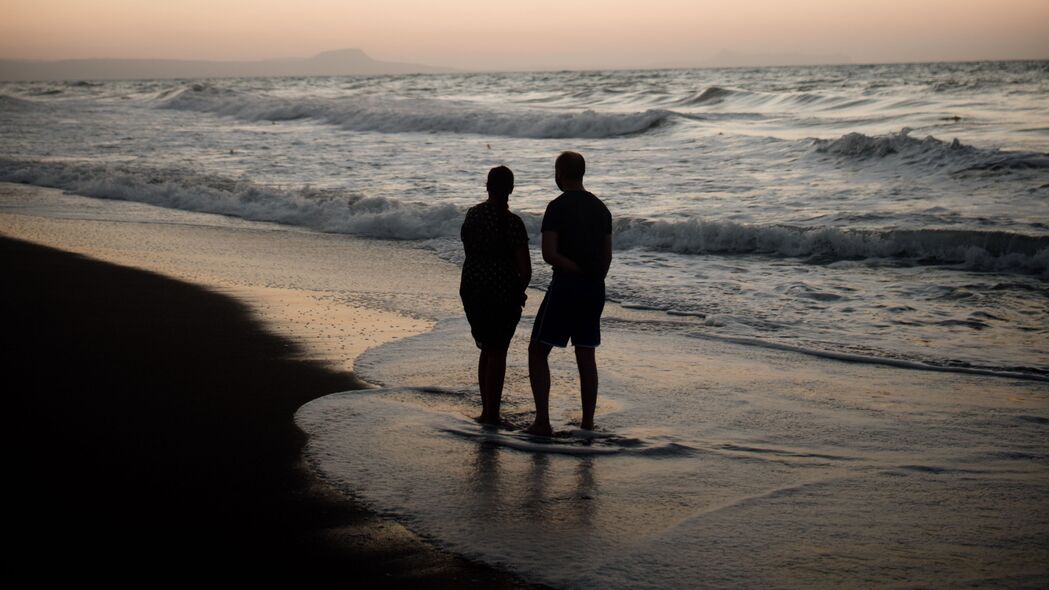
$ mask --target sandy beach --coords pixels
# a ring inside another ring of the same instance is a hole
[[[490,432],[476,426],[475,353],[459,309],[457,267],[422,248],[120,201],[92,199],[42,188],[5,184],[0,186],[4,266],[12,280],[3,295],[12,318],[7,347],[20,407],[19,504],[27,507],[15,523],[26,555],[55,554],[92,569],[118,555],[128,563],[195,570],[218,563],[231,571],[258,565],[339,573],[360,586],[625,587],[740,586],[915,585],[1036,586],[1045,580],[1046,516],[1037,509],[1049,489],[1044,466],[1047,392],[1044,382],[836,360],[710,337],[696,321],[609,305],[596,439],[572,434],[578,412],[571,355],[554,355],[552,409],[561,441],[536,442],[509,431]],[[505,410],[510,423],[526,425],[531,411],[525,362],[528,310],[510,351]]]
[[[293,424],[292,415],[301,405],[324,394],[367,387],[338,364],[310,358],[309,348],[263,325],[253,307],[232,297],[149,271],[124,267],[4,236],[0,244],[6,278],[2,298],[10,317],[5,332],[8,376],[16,401],[14,498],[17,509],[10,538],[18,540],[17,559],[56,558],[73,571],[121,579],[161,570],[176,578],[210,573],[252,578],[266,571],[308,570],[311,574],[336,575],[357,586],[468,587],[528,587],[515,578],[435,549],[401,526],[364,509],[317,483],[300,465],[305,435]]]

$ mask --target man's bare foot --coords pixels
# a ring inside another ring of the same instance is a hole
[[[487,425],[495,425],[497,426],[501,424],[501,421],[499,417],[492,418],[487,415],[482,413],[482,414],[474,419],[479,423]]]
[[[590,431],[594,430],[594,425],[592,420],[590,421],[582,421],[580,425],[580,428],[584,430],[588,430]]]
[[[524,430],[525,433],[540,436],[544,436],[549,437],[553,435],[552,428],[549,423],[542,424],[535,422],[533,424]]]

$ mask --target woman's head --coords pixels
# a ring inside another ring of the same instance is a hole
[[[489,171],[486,186],[490,198],[506,201],[514,188],[514,176],[511,170],[505,166],[498,166],[493,168]]]

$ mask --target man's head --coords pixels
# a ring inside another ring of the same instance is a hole
[[[502,201],[506,201],[514,188],[514,176],[511,170],[505,166],[498,166],[493,168],[489,171],[486,185],[487,191],[490,197]]]
[[[581,185],[583,177],[585,174],[585,160],[581,154],[570,151],[566,151],[559,155],[555,163],[555,181],[558,187],[563,189],[567,186]]]

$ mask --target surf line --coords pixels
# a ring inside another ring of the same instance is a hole
[[[689,332],[689,337],[721,341],[743,345],[754,346],[797,353],[839,361],[890,366],[904,369],[967,374],[1044,382],[1049,382],[1049,375],[1011,371],[984,369],[976,367],[940,366],[920,362],[840,352],[823,351],[749,338],[706,334],[698,332]]]

